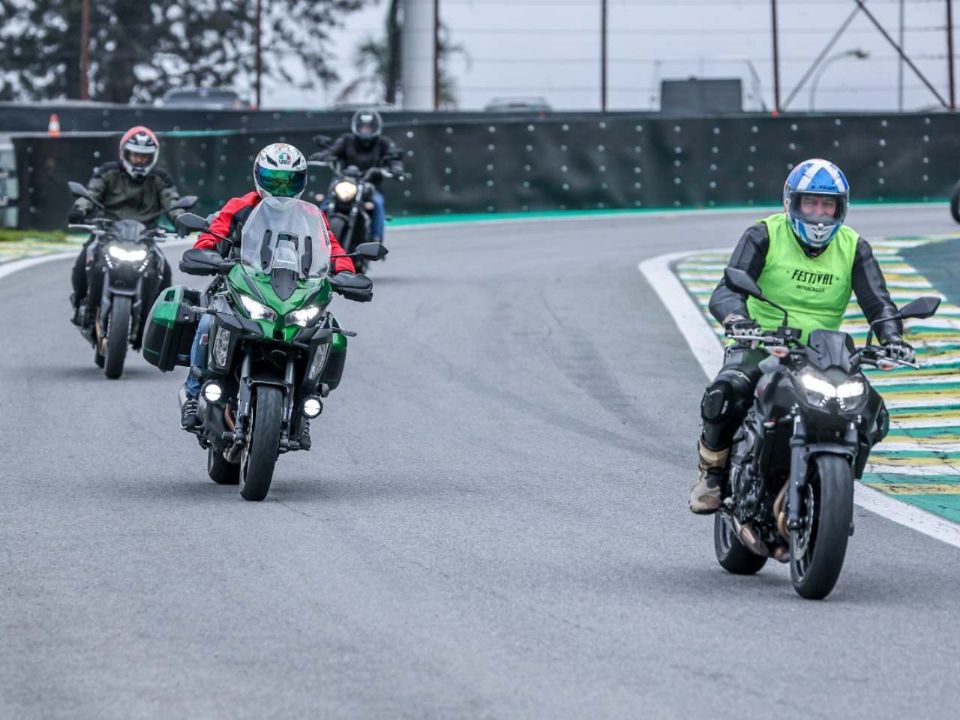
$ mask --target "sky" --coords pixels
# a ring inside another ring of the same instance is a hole
[[[440,15],[454,42],[464,45],[467,57],[454,58],[450,68],[457,81],[458,107],[479,110],[494,96],[543,96],[555,109],[600,110],[600,0],[440,0]],[[608,0],[608,108],[615,110],[659,110],[659,81],[665,79],[696,77],[741,77],[747,111],[773,107],[771,0]],[[897,110],[901,105],[896,52],[861,11],[828,53],[812,100],[809,80],[786,107],[793,110]],[[782,106],[831,37],[858,7],[854,0],[778,0]],[[901,7],[903,12],[904,49],[941,96],[948,99],[946,8],[945,0],[868,0],[865,5],[895,40],[899,37]],[[344,83],[353,78],[353,50],[365,37],[382,35],[386,8],[383,2],[347,17],[347,27],[339,33],[332,49]],[[326,107],[335,100],[339,86],[310,93],[284,91],[280,86],[266,87],[266,101],[273,107]],[[904,68],[902,108],[916,111],[940,105],[938,99],[909,68]],[[866,59],[855,58],[853,51],[866,51]]]

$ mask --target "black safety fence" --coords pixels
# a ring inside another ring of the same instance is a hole
[[[404,149],[408,182],[385,184],[389,213],[403,215],[552,210],[677,208],[772,204],[779,199],[785,177],[794,163],[810,157],[826,157],[837,163],[849,177],[854,201],[927,200],[945,197],[960,174],[960,119],[951,114],[809,117],[759,116],[683,119],[642,116],[610,116],[586,119],[527,119],[389,122],[385,132]],[[251,167],[256,151],[270,142],[285,141],[312,152],[314,129],[310,131],[185,133],[162,136],[162,164],[172,173],[182,194],[197,194],[202,199],[198,212],[211,212],[229,198],[252,190]],[[18,226],[37,229],[62,227],[72,199],[65,188],[68,180],[86,181],[92,167],[117,157],[117,134],[58,137],[22,136],[14,139],[19,187]],[[326,190],[330,172],[313,172],[308,193]],[[326,128],[333,135],[341,128]]]

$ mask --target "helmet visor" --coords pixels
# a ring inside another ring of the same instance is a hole
[[[795,192],[790,199],[790,213],[803,222],[814,224],[821,223],[827,227],[843,220],[846,212],[845,199],[842,195],[821,193],[809,193]]]
[[[306,170],[298,171],[265,168],[261,166],[257,168],[256,174],[257,184],[268,194],[275,197],[298,197],[306,187],[307,175]]]

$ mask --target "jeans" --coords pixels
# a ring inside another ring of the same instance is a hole
[[[385,218],[386,214],[385,207],[385,199],[382,193],[377,189],[374,194],[374,208],[371,218],[371,241],[383,241],[385,230]]]
[[[205,314],[199,319],[190,354],[191,366],[184,386],[188,399],[198,399],[202,382],[197,375],[205,369],[209,336],[210,329],[213,319],[213,315]]]

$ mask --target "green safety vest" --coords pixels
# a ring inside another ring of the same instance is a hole
[[[769,244],[764,267],[757,281],[765,296],[789,312],[789,326],[802,329],[802,339],[805,343],[809,333],[816,329],[838,330],[852,293],[852,273],[859,236],[855,231],[842,225],[827,248],[817,257],[809,257],[804,253],[789,224],[785,213],[777,213],[761,221],[768,228]],[[781,327],[784,314],[772,306],[749,296],[746,304],[751,318],[757,321],[763,330],[771,330]]]

